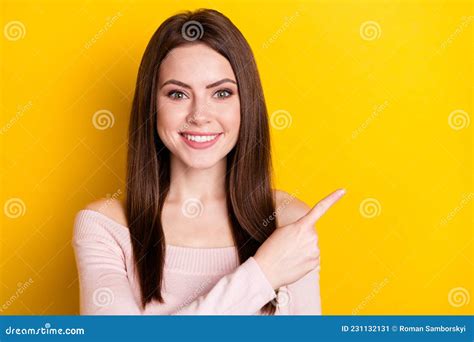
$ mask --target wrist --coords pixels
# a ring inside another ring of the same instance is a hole
[[[257,255],[255,255],[254,258],[260,268],[262,272],[269,282],[275,291],[279,286],[273,276],[271,269],[271,266],[267,264],[264,260],[264,259]]]

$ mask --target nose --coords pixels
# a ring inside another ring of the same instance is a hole
[[[192,106],[189,114],[186,119],[188,124],[194,124],[200,126],[210,122],[210,109],[208,104],[205,99],[199,99],[195,98],[192,102]]]

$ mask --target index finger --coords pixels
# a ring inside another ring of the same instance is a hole
[[[314,225],[321,216],[325,214],[328,209],[333,205],[346,193],[345,189],[338,189],[320,201],[304,216],[300,220],[304,223]]]

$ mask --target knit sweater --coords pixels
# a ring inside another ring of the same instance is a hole
[[[166,245],[166,252],[162,288],[163,303],[153,300],[143,308],[141,307],[139,279],[134,264],[129,229],[96,210],[83,209],[77,213],[74,221],[73,244],[79,276],[80,298],[80,313],[87,315],[260,315],[260,309],[270,300],[276,307],[275,315],[320,315],[321,311],[318,270],[312,271],[294,283],[279,288],[278,296],[255,259],[250,257],[240,265],[236,247],[204,248],[196,248]]]

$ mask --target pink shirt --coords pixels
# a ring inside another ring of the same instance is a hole
[[[257,315],[260,308],[271,300],[277,306],[275,315],[321,315],[321,309],[319,283],[319,271],[314,270],[296,282],[280,288],[278,299],[270,283],[254,258],[250,257],[240,266],[236,247],[211,248],[195,248],[167,245],[164,272],[164,280],[162,292],[165,303],[151,302],[143,310],[140,305],[140,289],[132,255],[132,248],[128,228],[96,211],[86,209],[79,211],[75,217],[73,243],[79,275],[80,295],[80,313],[87,315]]]

